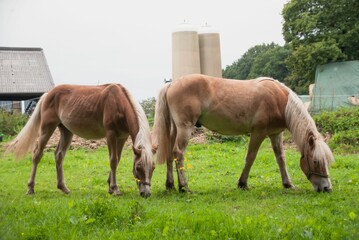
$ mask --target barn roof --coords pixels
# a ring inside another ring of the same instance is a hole
[[[20,48],[0,47],[0,100],[4,101],[8,100],[12,101],[17,100],[25,100],[39,97],[45,92],[47,92],[54,87],[54,83],[43,51],[41,48]]]

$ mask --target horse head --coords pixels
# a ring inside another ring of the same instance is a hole
[[[330,162],[333,161],[333,156],[329,148],[325,142],[320,138],[314,136],[313,132],[309,132],[307,136],[307,141],[305,144],[300,161],[300,166],[307,178],[311,183],[313,187],[314,191],[319,192],[323,191],[326,192],[332,192],[332,187],[331,182],[329,176],[329,172],[328,167]]]
[[[155,165],[153,159],[153,151],[145,149],[145,148],[141,145],[137,147],[133,147],[134,155],[133,175],[134,175],[136,181],[138,186],[140,195],[145,198],[149,197],[151,194],[150,188],[152,175],[155,168]]]

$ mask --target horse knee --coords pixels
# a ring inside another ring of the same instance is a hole
[[[184,155],[182,151],[177,148],[175,149],[174,149],[173,153],[173,157],[175,161],[181,161],[184,157]]]

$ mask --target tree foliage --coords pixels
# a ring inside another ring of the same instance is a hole
[[[267,76],[282,80],[288,75],[288,71],[285,65],[285,60],[289,53],[289,49],[285,48],[273,43],[269,44],[265,44],[257,45],[251,48],[239,59],[231,65],[226,67],[226,68],[223,72],[223,77],[233,79],[248,79],[255,78],[261,76]]]
[[[299,93],[307,92],[309,84],[314,82],[316,66],[337,61],[354,60],[359,59],[359,0],[292,0],[285,5],[282,13],[284,18],[283,31],[284,39],[291,49],[291,53],[286,61],[290,74],[286,80],[287,85],[288,85]]]
[[[154,97],[150,97],[152,98],[148,98],[141,101],[140,104],[142,107],[144,111],[147,116],[147,117],[152,118],[154,117],[155,109],[155,107],[156,101]]]

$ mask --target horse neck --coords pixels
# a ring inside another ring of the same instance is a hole
[[[318,132],[314,121],[304,106],[302,102],[296,94],[290,90],[288,96],[288,100],[285,111],[286,122],[288,130],[291,132],[294,141],[299,148],[302,154],[305,154],[305,145],[308,139],[307,138],[310,133],[312,133],[316,139],[322,139],[322,135]]]

